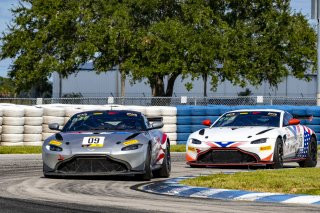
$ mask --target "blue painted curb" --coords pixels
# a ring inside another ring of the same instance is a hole
[[[270,193],[254,192],[250,191],[240,190],[218,189],[201,187],[194,187],[183,185],[178,182],[185,179],[193,178],[196,176],[184,176],[182,177],[174,178],[163,181],[148,184],[143,186],[141,190],[152,193],[159,194],[176,196],[185,197],[191,197],[204,198],[226,200],[250,201],[263,202],[291,203],[296,204],[311,204],[320,205],[320,196],[297,194],[292,194]]]

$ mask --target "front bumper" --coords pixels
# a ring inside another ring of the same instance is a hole
[[[57,176],[66,176],[68,175],[73,176],[82,175],[80,176],[97,175],[118,175],[137,174],[141,174],[145,171],[133,171],[131,165],[125,161],[119,160],[106,155],[75,155],[65,160],[62,160],[58,162],[53,170],[48,167],[44,164],[44,172],[46,175]]]
[[[258,154],[242,150],[243,149],[235,148],[212,148],[210,149],[205,151],[198,154],[196,159],[194,160],[187,160],[187,164],[189,165],[200,166],[223,166],[227,165],[231,166],[252,165],[262,165],[271,164],[274,162],[266,160],[260,158]]]

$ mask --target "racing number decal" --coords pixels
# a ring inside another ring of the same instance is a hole
[[[83,138],[82,147],[103,147],[104,141],[104,137],[85,137]]]

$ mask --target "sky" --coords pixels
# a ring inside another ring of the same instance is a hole
[[[19,0],[0,0],[0,33],[2,37],[2,33],[6,30],[7,26],[12,18],[11,12],[9,10],[15,6],[18,5]],[[307,19],[311,19],[311,0],[291,0],[291,5],[292,9],[305,15]],[[0,61],[0,76],[6,77],[12,60],[8,59]],[[310,23],[315,23],[314,21],[310,21]]]

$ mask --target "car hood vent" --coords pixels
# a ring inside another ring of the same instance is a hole
[[[199,135],[204,135],[205,131],[205,129],[201,129],[199,132]]]
[[[267,132],[273,129],[274,128],[269,128],[271,129],[267,129],[260,132],[255,135],[259,135]]]
[[[137,132],[135,133],[134,133],[127,137],[125,140],[129,140],[134,138],[140,134],[141,134],[141,132]]]

